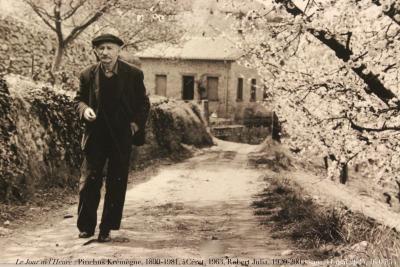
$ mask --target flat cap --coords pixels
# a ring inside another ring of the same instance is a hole
[[[122,46],[124,43],[120,38],[114,35],[110,34],[103,34],[96,37],[92,40],[92,45],[95,47],[105,42],[109,42],[114,43],[120,46]]]

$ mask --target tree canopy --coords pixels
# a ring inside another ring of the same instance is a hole
[[[365,174],[378,180],[385,176],[395,180],[400,167],[399,147],[399,97],[400,92],[399,73],[400,3],[389,0],[338,0],[326,1],[310,0],[306,1],[274,0],[272,6],[270,1],[258,1],[265,4],[264,8],[251,11],[238,18],[236,27],[242,32],[241,44],[247,53],[243,61],[250,66],[257,68],[265,78],[268,99],[283,122],[285,141],[306,160],[311,155],[324,156],[332,160],[328,172],[331,177],[339,177],[343,167],[349,164],[366,164]]]

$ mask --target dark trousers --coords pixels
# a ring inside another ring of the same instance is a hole
[[[99,125],[91,134],[84,152],[84,160],[81,169],[81,173],[79,191],[78,218],[77,222],[78,230],[90,233],[94,233],[97,222],[97,211],[101,195],[101,187],[105,176],[105,195],[103,211],[100,226],[100,231],[117,230],[120,228],[127,185],[131,148],[129,127],[118,132],[113,132],[114,136],[111,135],[109,129],[103,125]],[[103,171],[106,166],[106,172]]]

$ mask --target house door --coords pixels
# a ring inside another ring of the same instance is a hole
[[[166,90],[167,80],[167,76],[165,75],[156,75],[156,90],[155,94],[157,95],[166,96]]]
[[[185,100],[193,100],[194,98],[194,76],[183,76],[182,81],[183,84],[182,89],[182,99]]]

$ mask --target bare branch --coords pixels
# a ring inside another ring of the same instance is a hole
[[[104,13],[108,11],[111,6],[112,5],[108,2],[103,6],[83,23],[75,27],[65,39],[64,42],[65,45],[67,45],[71,42],[83,31],[89,26],[100,18]]]
[[[264,60],[263,62],[267,65],[274,67],[274,68],[284,72],[293,74],[296,73],[300,74],[304,76],[312,77],[312,75],[311,74],[299,71],[293,71],[287,70],[275,64]],[[249,51],[241,56],[240,57],[240,58],[244,58],[246,55],[251,54],[256,55],[258,58],[263,59],[265,58],[261,56],[254,52],[255,48],[253,48],[253,49]]]
[[[70,7],[71,9],[63,15],[61,17],[62,20],[66,20],[74,15],[78,9],[84,5],[87,0],[81,0],[74,6],[73,7],[72,2],[70,2]]]
[[[354,130],[358,131],[359,132],[374,132],[393,131],[398,131],[400,130],[400,126],[387,126],[384,122],[382,126],[378,128],[374,128],[363,126],[360,125],[355,122],[353,118],[351,118],[346,114],[347,115],[337,117],[333,117],[324,119],[319,122],[319,123],[323,121],[329,121],[342,120],[346,120],[350,123],[350,127]]]
[[[386,73],[391,69],[393,68],[398,64],[396,63],[392,63],[394,64],[390,64],[382,71]]]
[[[131,40],[135,37],[139,35],[140,33],[144,31],[145,27],[140,27],[140,28],[136,30],[133,34],[128,37],[130,41],[129,41],[125,44],[124,44],[122,48],[128,47],[130,46],[135,48],[135,49],[139,48],[137,46],[141,41],[139,40],[132,42]],[[143,40],[142,40],[143,43],[145,41]]]
[[[43,9],[36,5],[33,1],[29,0],[23,0],[24,2],[28,4],[31,8],[42,20],[47,26],[55,32],[57,32],[56,28],[51,24],[49,20],[45,18],[45,16],[50,19],[52,19],[52,16],[51,16]]]

